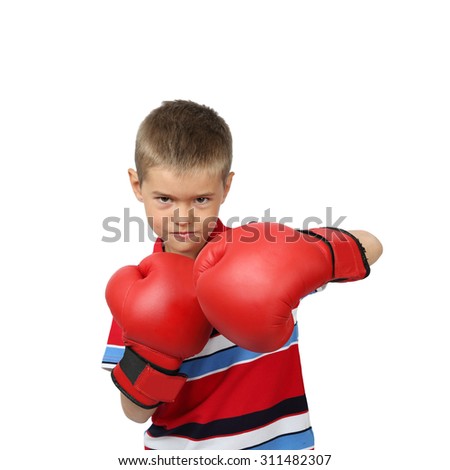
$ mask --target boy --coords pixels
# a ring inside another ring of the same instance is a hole
[[[188,377],[173,401],[145,407],[119,386],[123,411],[129,419],[143,424],[152,418],[152,424],[143,437],[145,448],[158,450],[207,449],[221,450],[232,449],[286,449],[295,450],[313,448],[314,442],[303,383],[297,340],[297,328],[295,324],[288,340],[279,348],[268,353],[261,353],[242,348],[214,330],[199,353],[183,359],[179,372]],[[195,259],[205,245],[227,230],[218,218],[220,206],[225,201],[232,182],[232,137],[227,124],[213,109],[188,101],[178,100],[164,103],[150,113],[140,126],[136,141],[136,170],[129,169],[129,178],[136,198],[143,203],[149,224],[158,237],[154,247],[154,253],[172,253]],[[105,368],[110,368],[120,361],[124,353],[121,328],[113,321],[103,362]],[[372,235],[363,231],[353,232],[364,249],[360,256],[368,268],[381,254],[381,243]]]

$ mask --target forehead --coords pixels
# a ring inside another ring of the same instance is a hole
[[[217,192],[223,185],[221,175],[212,173],[206,170],[199,170],[181,173],[169,168],[155,167],[148,170],[142,186],[146,191],[157,192],[163,194],[177,195],[179,197],[213,193]]]

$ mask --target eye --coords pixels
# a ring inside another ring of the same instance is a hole
[[[195,201],[196,203],[201,205],[206,204],[209,200],[208,198],[204,197],[199,197],[195,199]]]
[[[159,202],[164,203],[162,204],[167,204],[171,202],[171,199],[169,197],[163,196],[161,196],[157,198]]]

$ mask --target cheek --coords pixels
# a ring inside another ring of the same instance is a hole
[[[156,216],[155,218],[155,213],[152,209],[150,205],[144,202],[145,212],[148,224],[153,228],[154,228],[155,224],[155,220],[157,220]]]
[[[166,240],[169,232],[169,227],[167,217],[155,217],[155,215],[151,215],[153,216],[147,217],[148,224],[156,235]]]
[[[152,204],[148,203],[144,203],[145,207],[145,211],[148,224],[151,228],[158,236],[164,236],[167,232],[167,217],[160,213],[160,211],[156,210]]]

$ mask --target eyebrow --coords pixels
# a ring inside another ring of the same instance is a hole
[[[171,199],[174,199],[175,197],[165,192],[156,190],[151,192],[151,195],[156,196],[162,196],[167,197]],[[204,192],[206,193],[201,193],[197,195],[194,196],[194,198],[205,197],[209,197],[215,195],[215,193],[213,192]]]

